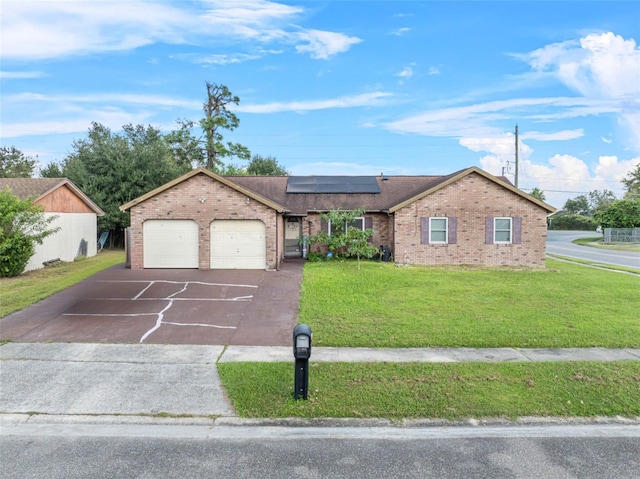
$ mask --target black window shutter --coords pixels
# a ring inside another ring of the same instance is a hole
[[[494,217],[491,216],[487,216],[485,220],[485,244],[493,244],[494,226]]]
[[[448,217],[448,244],[457,244],[457,217]]]

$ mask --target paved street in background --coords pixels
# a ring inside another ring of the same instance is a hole
[[[597,238],[600,234],[595,232],[565,231],[557,231],[553,230],[548,232],[547,241],[547,253],[563,256],[576,258],[597,263],[604,263],[619,266],[636,268],[640,269],[640,252],[608,250],[601,248],[597,248],[573,244],[572,241],[579,238]]]

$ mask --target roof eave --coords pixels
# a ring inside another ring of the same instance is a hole
[[[537,199],[517,188],[509,183],[503,181],[479,168],[474,166],[460,171],[441,183],[418,194],[390,208],[388,212],[393,213],[405,207],[426,196],[430,195],[472,173],[476,173],[493,182],[507,189],[521,197],[533,203],[549,212],[554,212],[556,209],[544,202]]]
[[[124,212],[137,205],[199,174],[204,174],[217,181],[255,200],[275,210],[279,213],[284,213],[285,207],[234,183],[230,180],[202,167],[199,167],[139,197],[119,207],[120,211]]]

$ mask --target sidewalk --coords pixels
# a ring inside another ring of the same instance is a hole
[[[0,425],[23,423],[66,423],[135,424],[218,423],[224,418],[240,421],[227,398],[218,375],[216,364],[224,362],[294,362],[292,347],[271,347],[126,344],[50,343],[8,343],[0,348]],[[505,348],[474,349],[466,348],[386,349],[316,347],[312,351],[310,362],[459,362],[470,361],[503,362],[565,361],[591,360],[596,361],[640,360],[640,349],[527,349]]]
[[[313,347],[310,362],[530,362],[553,361],[599,361],[640,360],[640,349],[572,348],[552,349],[548,348],[532,349],[510,348],[409,348],[397,349]],[[293,361],[292,347],[270,347],[228,346],[220,356],[217,362],[282,362]]]

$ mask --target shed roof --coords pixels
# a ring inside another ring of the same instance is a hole
[[[73,183],[69,180],[65,178],[0,178],[0,189],[4,189],[8,187],[13,194],[22,200],[31,199],[36,202],[43,198],[52,192],[62,187],[67,187],[76,195],[92,210],[99,216],[104,216],[104,211]]]

